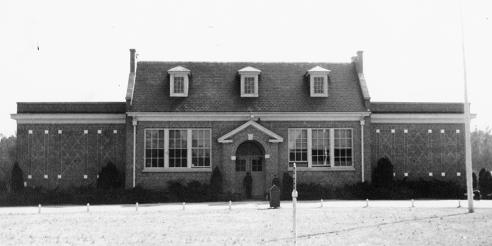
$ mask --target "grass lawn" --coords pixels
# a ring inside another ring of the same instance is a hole
[[[0,245],[204,245],[293,245],[292,234],[292,204],[284,201],[280,209],[267,209],[267,204],[263,202],[233,203],[232,210],[228,210],[227,203],[211,203],[189,204],[184,211],[181,204],[140,205],[137,213],[135,206],[91,206],[89,213],[84,206],[44,207],[39,215],[38,208],[0,208]],[[474,213],[468,214],[466,208],[425,206],[423,202],[416,201],[416,207],[410,209],[409,202],[402,203],[388,202],[375,203],[367,208],[362,208],[363,202],[326,202],[322,208],[318,202],[304,202],[299,204],[297,221],[298,235],[298,245],[490,245],[492,241],[492,208],[478,207]],[[438,205],[443,203],[434,202]]]

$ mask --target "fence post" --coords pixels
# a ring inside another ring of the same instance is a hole
[[[183,202],[182,205],[182,210],[185,210],[185,202]]]
[[[137,201],[135,207],[137,212],[138,212],[139,204]]]
[[[90,212],[90,204],[88,202],[86,206],[87,206],[87,212]]]
[[[293,229],[294,245],[297,245],[297,239],[296,220],[296,209],[298,193],[296,189],[296,163],[293,163],[293,189],[292,193],[293,207]]]
[[[233,209],[231,208],[232,204],[232,203],[231,199],[229,202],[229,210]]]
[[[38,204],[38,214],[42,213],[41,212],[41,206],[42,208],[41,204]]]

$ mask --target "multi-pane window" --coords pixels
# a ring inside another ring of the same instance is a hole
[[[184,77],[179,76],[175,76],[174,79],[174,93],[179,94],[184,93]]]
[[[330,164],[330,129],[312,129],[312,152],[311,150],[312,156],[312,166],[326,166]]]
[[[299,128],[289,129],[288,137],[289,159],[289,164],[291,167],[294,162],[299,167],[345,167],[353,165],[352,129],[317,128],[312,129],[308,128],[301,129]]]
[[[261,158],[259,159],[252,160],[252,167],[251,167],[253,172],[259,172],[263,171],[263,167]]]
[[[192,167],[210,167],[210,131],[207,129],[197,129],[192,131]]]
[[[236,172],[242,172],[246,171],[246,160],[242,159],[237,159],[236,162]]]
[[[164,167],[164,130],[147,130],[145,133],[146,142],[145,157],[145,167]]]
[[[288,138],[289,136],[288,148],[289,146],[289,161],[291,164],[295,162],[297,166],[307,166],[308,162],[307,154],[308,150],[307,139],[307,129],[289,129]]]
[[[145,129],[145,168],[186,168],[211,167],[211,133],[210,129]]]
[[[253,77],[244,77],[244,94],[255,94],[255,78]]]
[[[325,93],[324,86],[324,77],[314,77],[314,93],[317,94],[323,94]]]
[[[352,164],[352,133],[351,129],[335,129],[334,134],[334,152],[335,166],[351,166]]]
[[[169,130],[169,167],[187,167],[187,130]]]

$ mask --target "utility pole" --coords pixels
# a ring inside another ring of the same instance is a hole
[[[468,213],[474,213],[473,200],[472,167],[471,147],[470,130],[470,105],[468,101],[467,78],[466,60],[465,45],[464,27],[463,16],[463,11],[462,9],[463,5],[461,0],[459,7],[460,13],[460,20],[462,48],[462,56],[464,88],[464,109],[465,131],[465,154],[466,176],[467,191],[468,207]]]

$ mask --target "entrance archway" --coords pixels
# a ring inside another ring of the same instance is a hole
[[[246,189],[244,185],[244,179],[248,172],[251,174],[252,180],[252,188],[251,192],[252,198],[260,199],[264,197],[265,189],[265,159],[264,161],[265,152],[262,146],[258,142],[254,141],[245,141],[239,145],[236,151],[236,160],[234,169],[235,171],[235,182],[236,190],[241,192],[242,196],[246,197]]]

